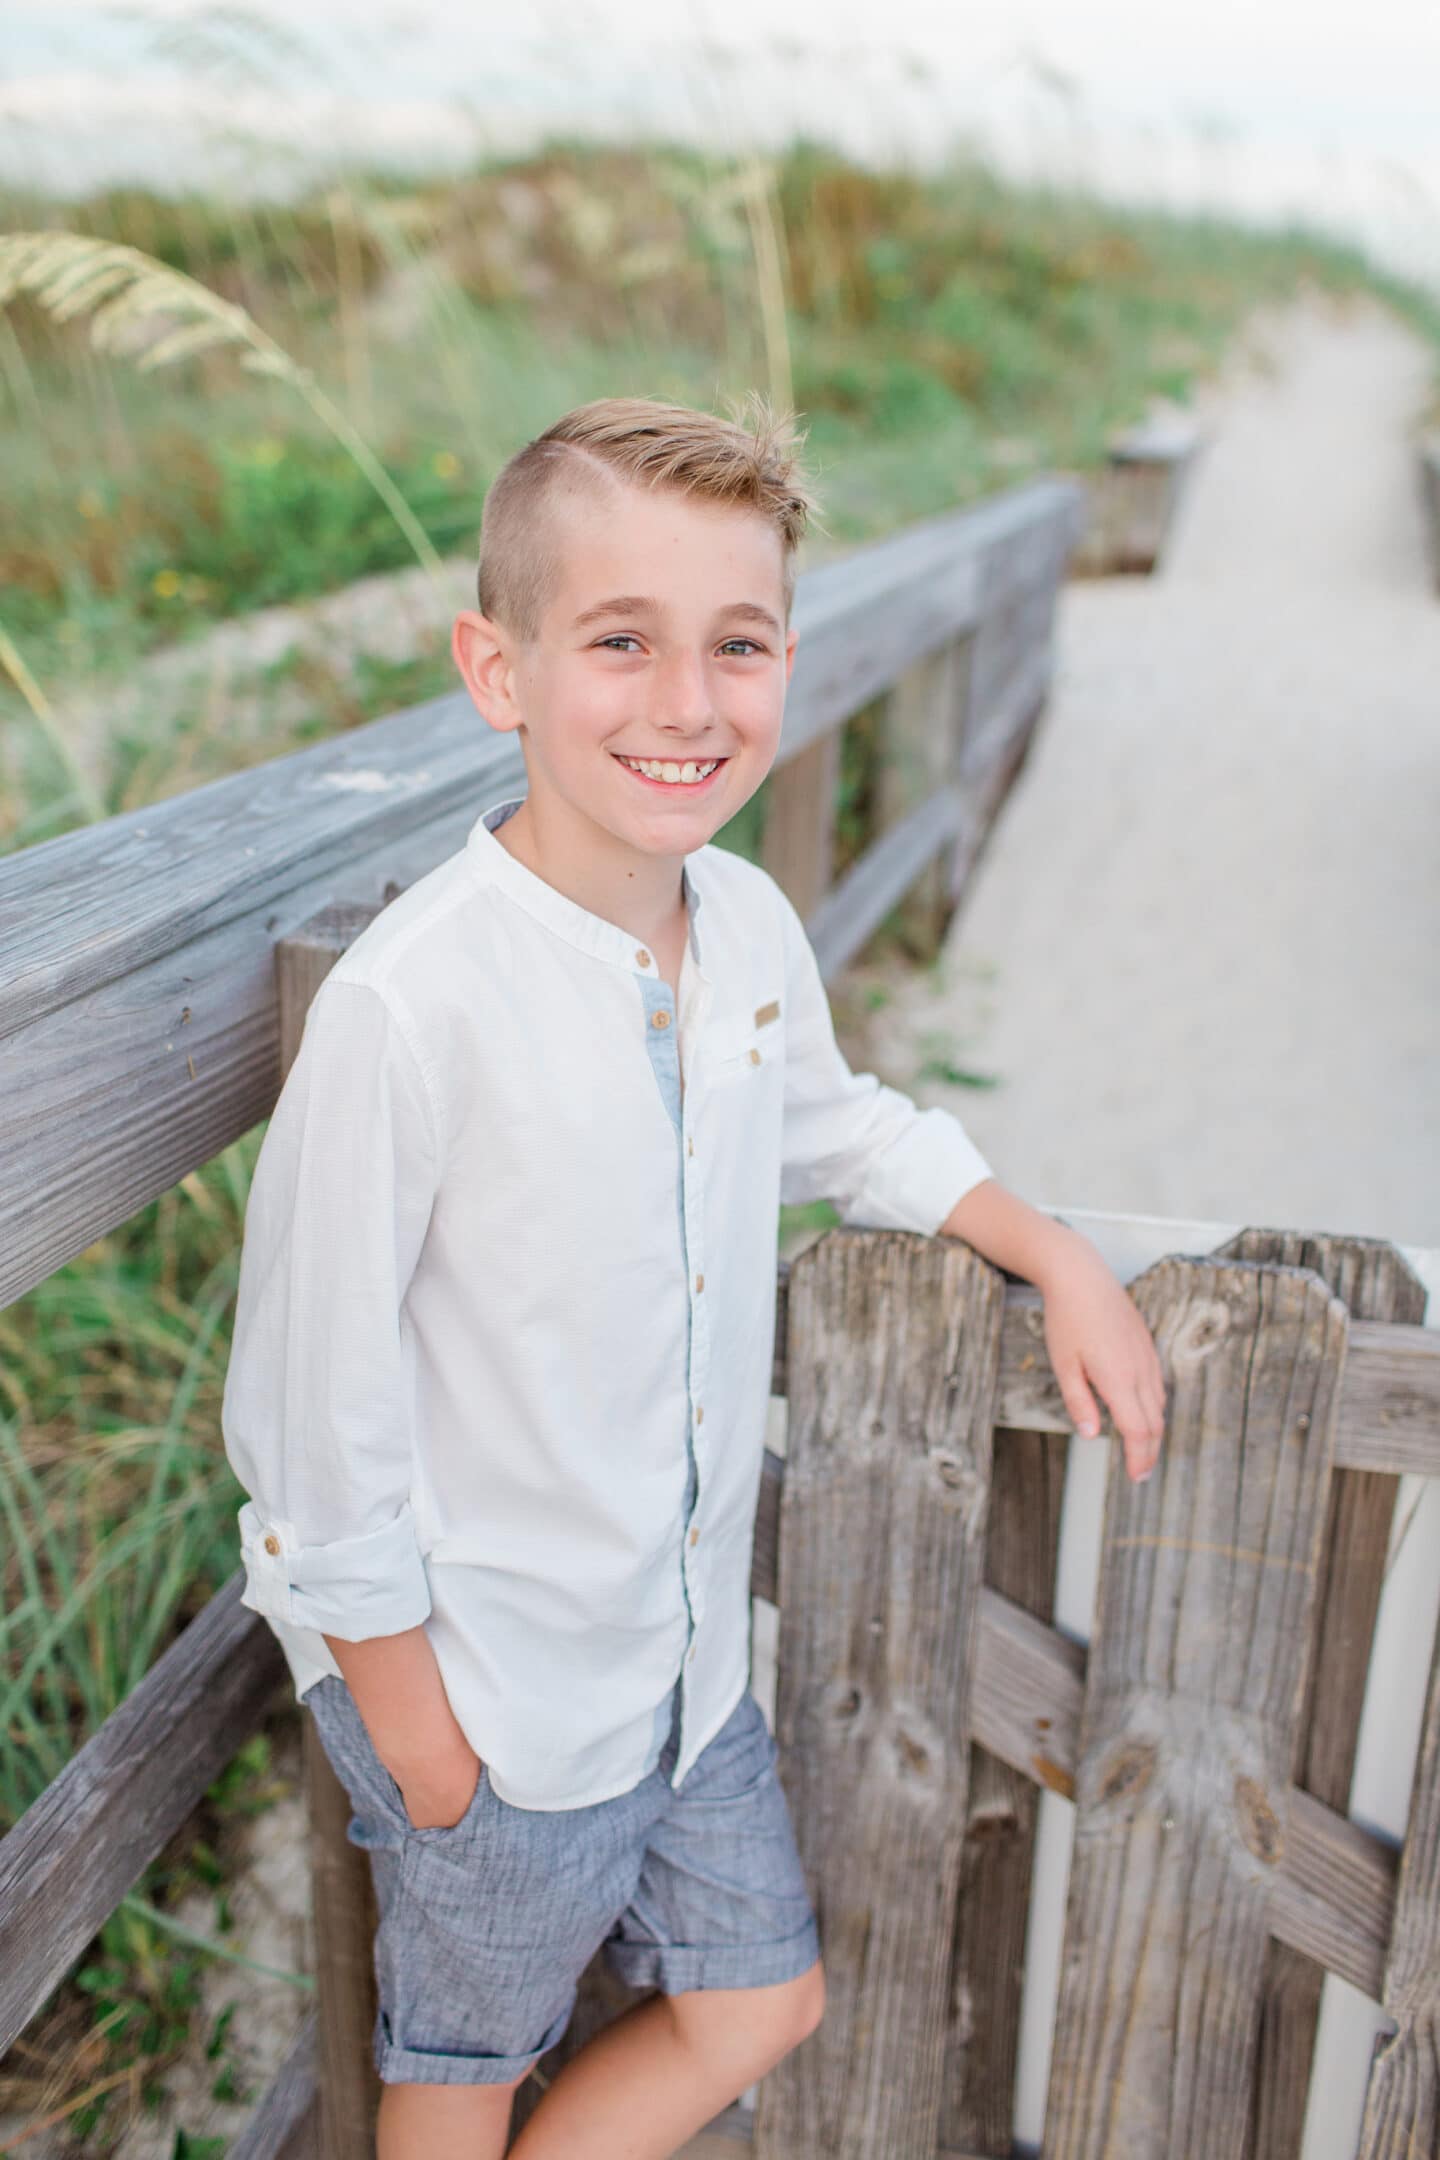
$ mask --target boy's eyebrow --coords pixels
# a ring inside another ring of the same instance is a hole
[[[659,601],[649,596],[623,595],[610,598],[594,605],[573,619],[570,629],[577,630],[603,618],[618,614],[657,614],[662,611]],[[746,619],[763,623],[778,633],[781,627],[773,612],[757,603],[737,600],[717,610],[717,616]]]

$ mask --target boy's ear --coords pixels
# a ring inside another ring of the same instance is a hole
[[[792,628],[787,635],[785,659],[787,687],[791,678],[799,634],[798,629]]]
[[[498,627],[477,610],[463,610],[456,616],[452,629],[452,655],[475,705],[490,725],[500,731],[511,731],[520,724],[521,716],[512,695],[510,657]]]

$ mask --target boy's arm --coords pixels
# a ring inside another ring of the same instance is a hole
[[[1091,1383],[1112,1409],[1131,1477],[1149,1476],[1163,1432],[1164,1384],[1157,1351],[1138,1308],[1089,1239],[1006,1190],[954,1114],[936,1105],[922,1110],[903,1092],[850,1068],[835,1040],[833,1021],[818,964],[798,913],[777,884],[785,944],[788,1011],[780,1199],[788,1205],[829,1198],[847,1223],[961,1237],[994,1264],[1036,1284],[1042,1290],[1047,1344],[1062,1397],[1078,1432],[1099,1433]]]
[[[441,1148],[434,1097],[414,1046],[384,998],[368,985],[330,978],[311,1000],[301,1044],[266,1131],[247,1204],[232,1346],[220,1413],[226,1454],[250,1498],[238,1512],[248,1607],[274,1619],[323,1633],[382,1756],[403,1788],[422,1791],[432,1763],[448,1771],[455,1795],[458,1732],[423,1625],[431,1598],[410,1504],[413,1447],[410,1374],[401,1334],[401,1306],[422,1250],[438,1183]]]

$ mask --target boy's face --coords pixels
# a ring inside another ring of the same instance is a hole
[[[483,715],[496,727],[522,730],[530,794],[542,794],[550,826],[578,840],[587,824],[643,854],[680,857],[706,843],[759,787],[776,754],[798,633],[785,630],[781,537],[759,513],[626,485],[611,505],[572,504],[556,512],[563,535],[563,568],[533,644],[524,645],[480,614],[467,610],[455,622],[454,656]],[[699,783],[640,777],[621,758],[718,765]]]

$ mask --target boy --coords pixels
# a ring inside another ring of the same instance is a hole
[[[484,503],[478,599],[454,624],[455,662],[488,724],[521,733],[528,789],[477,818],[464,847],[383,909],[322,983],[264,1142],[249,1203],[222,1430],[249,1502],[239,1511],[249,1604],[269,1618],[355,1808],[348,1830],[376,1871],[380,2160],[499,2160],[516,2086],[566,2028],[578,1978],[595,1950],[646,1997],[564,2065],[512,2147],[521,2160],[663,2160],[815,2028],[824,2006],[818,1937],[763,1715],[748,1688],[751,1542],[773,1348],[777,1203],[831,1196],[848,1222],[953,1235],[1044,1289],[1048,1349],[1077,1428],[1099,1430],[1091,1382],[1113,1409],[1132,1475],[1149,1474],[1163,1423],[1162,1372],[1140,1312],[1089,1242],[1002,1189],[957,1120],[847,1067],[801,918],[766,872],[709,841],[761,784],[775,754],[794,655],[793,554],[810,508],[789,435],[759,399],[750,422],[624,397],[571,411],[508,462]]]

